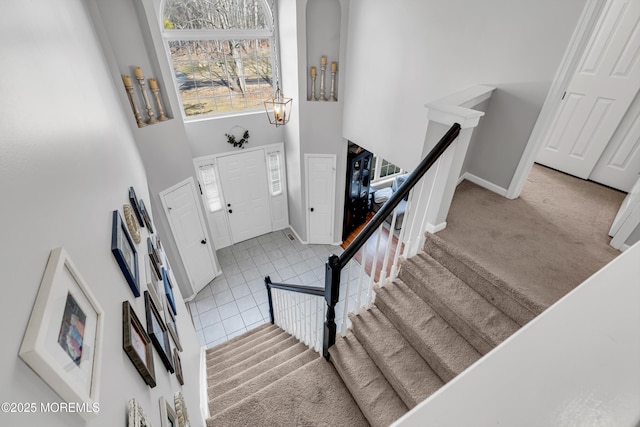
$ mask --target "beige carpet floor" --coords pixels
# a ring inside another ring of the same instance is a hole
[[[610,238],[607,233],[626,194],[592,182],[579,179],[539,165],[534,165],[522,192],[521,197],[515,200],[509,200],[467,181],[460,184],[456,191],[447,221],[447,228],[438,234],[440,238],[455,245],[481,265],[511,285],[518,292],[542,310],[556,301],[621,253],[609,246]]]

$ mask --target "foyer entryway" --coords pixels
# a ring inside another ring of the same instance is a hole
[[[342,253],[342,247],[331,245],[307,245],[300,243],[289,229],[285,229],[264,235],[218,250],[217,255],[223,274],[217,277],[201,291],[189,305],[197,334],[203,347],[213,347],[264,324],[269,318],[267,295],[263,278],[268,275],[275,281],[287,282],[324,287],[324,265],[329,255]],[[352,307],[357,289],[358,274],[354,274],[349,292]],[[345,296],[343,291],[339,304],[343,305]],[[370,279],[365,276],[365,292]]]

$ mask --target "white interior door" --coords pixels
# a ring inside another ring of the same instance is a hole
[[[624,200],[611,228],[609,235],[613,237],[611,244],[614,248],[621,249],[624,247],[626,241],[629,237],[640,224],[640,178],[638,178],[635,184]]]
[[[589,177],[589,179],[626,192],[630,191],[638,178],[640,171],[640,92],[635,98],[626,114]]]
[[[203,217],[199,208],[194,180],[191,178],[171,188],[160,193],[161,199],[169,220],[170,226],[189,279],[195,294],[210,282],[216,275],[218,270],[211,243],[209,241]]]
[[[256,150],[222,157],[218,158],[218,169],[222,186],[233,242],[237,243],[273,231],[272,226],[268,184],[268,176],[266,170],[264,150]]]
[[[334,208],[335,200],[336,165],[336,155],[325,155],[305,154],[306,166],[306,179],[308,239],[308,243],[323,244],[328,244],[333,243],[333,234],[335,210]]]
[[[633,100],[640,87],[640,63],[639,59],[640,45],[640,0],[610,0],[606,5],[574,75],[568,86],[548,137],[536,160],[540,163],[584,179],[588,178]]]

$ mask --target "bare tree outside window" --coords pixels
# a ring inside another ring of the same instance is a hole
[[[168,0],[165,7],[164,20],[165,33],[176,76],[176,81],[186,116],[209,114],[256,109],[262,108],[263,101],[273,96],[272,70],[272,31],[260,0]]]

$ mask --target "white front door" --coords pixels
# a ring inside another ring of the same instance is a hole
[[[307,186],[306,190],[307,198],[307,208],[308,242],[316,244],[328,244],[333,243],[333,234],[335,210],[334,208],[335,200],[336,165],[336,155],[325,155],[305,154],[306,166],[306,176]]]
[[[190,178],[167,190],[163,191],[160,195],[175,240],[194,294],[196,294],[216,276],[218,270],[211,243],[208,238],[203,217],[198,204],[194,179]]]
[[[268,184],[268,176],[266,170],[265,155],[263,150],[255,150],[218,158],[218,169],[222,187],[233,243],[237,243],[273,231],[272,226]]]
[[[568,86],[548,137],[536,160],[540,163],[584,179],[588,178],[613,135],[640,87],[640,62],[638,58],[640,51],[640,0],[610,0],[606,5],[579,64],[576,72]]]

